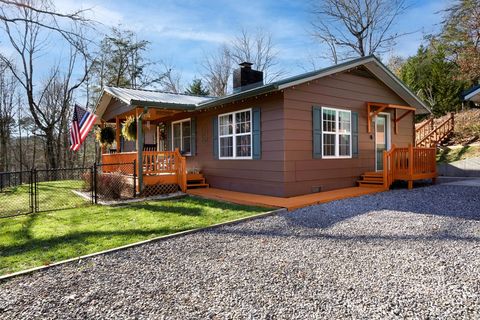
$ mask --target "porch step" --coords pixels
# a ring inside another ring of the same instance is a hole
[[[194,187],[198,187],[209,188],[209,184],[205,183],[194,183],[192,184],[187,184],[187,189],[193,188]]]
[[[383,182],[383,176],[370,176],[362,175],[361,178],[362,176],[362,181],[373,181],[371,182],[379,181]]]
[[[383,177],[383,173],[381,172],[366,172],[361,176],[377,177]]]
[[[370,187],[375,188],[382,187],[383,185],[383,173],[381,172],[367,172],[362,175],[361,174],[361,179],[357,181],[358,185],[362,187]]]
[[[205,177],[202,175],[204,174],[189,174],[191,175],[187,175],[187,189],[196,188],[209,188],[209,184],[207,183]]]
[[[383,186],[383,180],[382,182],[372,181],[366,181],[358,180],[357,182],[360,187],[368,187],[377,188]]]

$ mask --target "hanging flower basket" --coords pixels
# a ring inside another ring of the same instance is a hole
[[[97,130],[96,133],[96,138],[98,142],[104,147],[112,145],[115,140],[115,130],[111,127],[107,126],[105,127]]]
[[[122,132],[122,136],[128,141],[135,141],[137,138],[137,122],[135,118],[136,117],[131,116],[127,118],[125,122],[123,122]]]

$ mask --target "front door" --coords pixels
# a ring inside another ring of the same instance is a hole
[[[383,152],[390,149],[390,114],[380,113],[382,114],[377,115],[375,123],[375,138],[376,160],[376,171],[383,171]]]

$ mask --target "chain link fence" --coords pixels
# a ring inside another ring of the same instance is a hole
[[[92,204],[92,167],[77,167],[75,168],[68,168],[44,170],[34,170],[34,188],[35,212],[56,210],[81,207]]]
[[[100,164],[94,165],[94,188],[93,192],[94,196],[94,202],[98,204],[98,201],[111,201],[135,198],[137,194],[137,190],[136,161],[132,163]]]
[[[24,214],[32,213],[34,209],[34,194],[33,190],[34,186],[33,182],[34,180],[34,171],[17,171],[15,172],[0,172],[0,217],[13,216]]]
[[[35,170],[12,172],[0,172],[0,218],[32,213],[82,207],[98,203],[102,201],[117,201],[137,197],[137,187],[136,164],[132,163],[104,164],[95,164],[90,167],[83,167]]]

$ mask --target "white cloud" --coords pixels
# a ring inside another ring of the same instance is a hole
[[[56,8],[61,12],[73,12],[79,10],[87,10],[83,13],[87,18],[101,23],[108,26],[116,26],[124,21],[124,15],[119,11],[106,7],[102,4],[103,2],[88,1],[62,0],[55,3]]]

